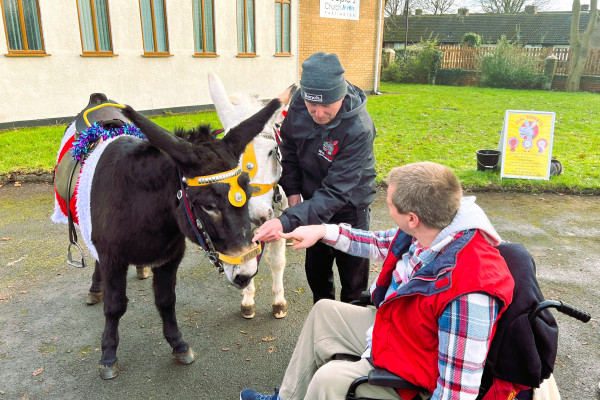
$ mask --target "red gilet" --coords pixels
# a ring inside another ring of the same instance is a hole
[[[430,393],[435,390],[439,376],[438,363],[438,320],[446,307],[451,301],[462,295],[475,292],[485,293],[500,300],[500,310],[498,318],[511,302],[514,285],[512,277],[504,260],[496,249],[488,243],[478,231],[470,231],[449,245],[447,249],[431,263],[417,272],[408,283],[399,289],[397,295],[383,302],[378,309],[373,331],[372,350],[372,359],[375,366],[384,368],[416,385],[427,389]],[[390,250],[381,273],[385,272],[389,263],[395,264],[398,259]],[[494,323],[492,335],[496,327]]]

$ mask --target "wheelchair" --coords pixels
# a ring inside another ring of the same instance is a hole
[[[591,319],[590,314],[571,305],[558,301],[544,299],[535,276],[535,263],[531,255],[521,244],[504,242],[497,247],[515,280],[514,299],[497,323],[497,335],[502,324],[506,324],[506,328],[511,327],[510,322],[520,318],[526,318],[532,329],[530,339],[515,335],[511,337],[509,328],[503,336],[495,335],[490,346],[479,394],[476,400],[481,400],[492,386],[494,377],[531,388],[520,392],[514,399],[529,400],[533,397],[533,388],[538,387],[542,381],[550,376],[554,367],[558,338],[558,327],[549,309],[553,308],[560,312],[586,323]],[[367,383],[371,385],[410,390],[420,393],[426,393],[425,390],[384,369],[375,367],[367,376],[357,378],[350,386],[346,395],[346,400],[379,400],[357,396],[357,388],[361,385]],[[537,354],[541,347],[545,354],[540,354],[537,361],[543,367],[536,370],[518,348],[511,349],[510,343],[518,340],[530,340],[533,350],[527,355]],[[369,292],[364,292],[360,300],[352,303],[365,306],[371,304]],[[358,360],[355,355],[336,354],[332,359],[352,361]],[[522,306],[524,301],[528,306],[523,309],[519,306],[513,306],[518,295]],[[535,336],[541,329],[545,329],[545,339]],[[503,362],[507,354],[514,358],[514,362]],[[412,400],[422,399],[421,395],[417,394]]]

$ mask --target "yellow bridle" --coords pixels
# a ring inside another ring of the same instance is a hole
[[[240,207],[244,205],[246,201],[246,195],[239,185],[237,179],[242,171],[239,166],[234,169],[222,173],[185,179],[188,186],[203,186],[219,182],[228,183],[230,187],[228,198],[231,204],[237,207]],[[219,260],[229,264],[238,265],[242,264],[254,258],[258,257],[261,253],[262,249],[260,245],[255,245],[249,250],[238,256],[229,256],[220,252],[214,251],[217,253]]]
[[[253,142],[252,140],[247,146],[242,156],[241,164],[243,171],[247,172],[250,178],[253,179],[257,172],[258,168]],[[253,190],[251,197],[259,196],[267,193],[278,185],[276,181],[270,184],[254,183],[249,184],[252,186]],[[260,136],[269,139],[276,139],[270,135],[260,134]]]
[[[238,176],[243,172],[239,166],[231,170],[222,173],[204,176],[200,176],[192,178],[186,178],[186,182],[188,186],[203,186],[219,182],[227,183],[231,186],[228,194],[228,198],[231,204],[237,207],[242,207],[246,201],[246,195],[238,183]]]

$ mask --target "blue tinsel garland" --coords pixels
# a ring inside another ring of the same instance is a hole
[[[73,158],[79,161],[83,161],[87,156],[90,145],[101,138],[104,140],[123,135],[129,135],[146,140],[145,135],[134,125],[127,122],[124,126],[117,128],[110,128],[106,129],[97,123],[93,123],[89,128],[79,134],[79,139],[73,142]]]

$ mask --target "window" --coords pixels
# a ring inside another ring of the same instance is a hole
[[[252,56],[256,54],[255,45],[254,18],[254,0],[237,0],[237,21],[238,43],[238,55],[245,56]]]
[[[290,16],[291,0],[275,0],[275,22],[276,44],[276,54],[281,55],[279,54],[287,55],[291,54],[290,45]]]
[[[144,55],[151,56],[164,56],[169,55],[165,0],[140,0],[140,8],[142,24],[142,30],[144,46]]]
[[[83,55],[113,55],[110,27],[110,23],[108,15],[108,5],[107,0],[77,0]]]
[[[214,20],[214,15],[213,11],[214,0],[193,0],[193,15],[195,48],[194,49],[195,55],[215,55]]]
[[[39,9],[39,5],[37,0],[3,0],[2,4],[3,18],[8,45],[8,55],[46,55],[44,48],[43,37],[41,27],[41,21]]]

